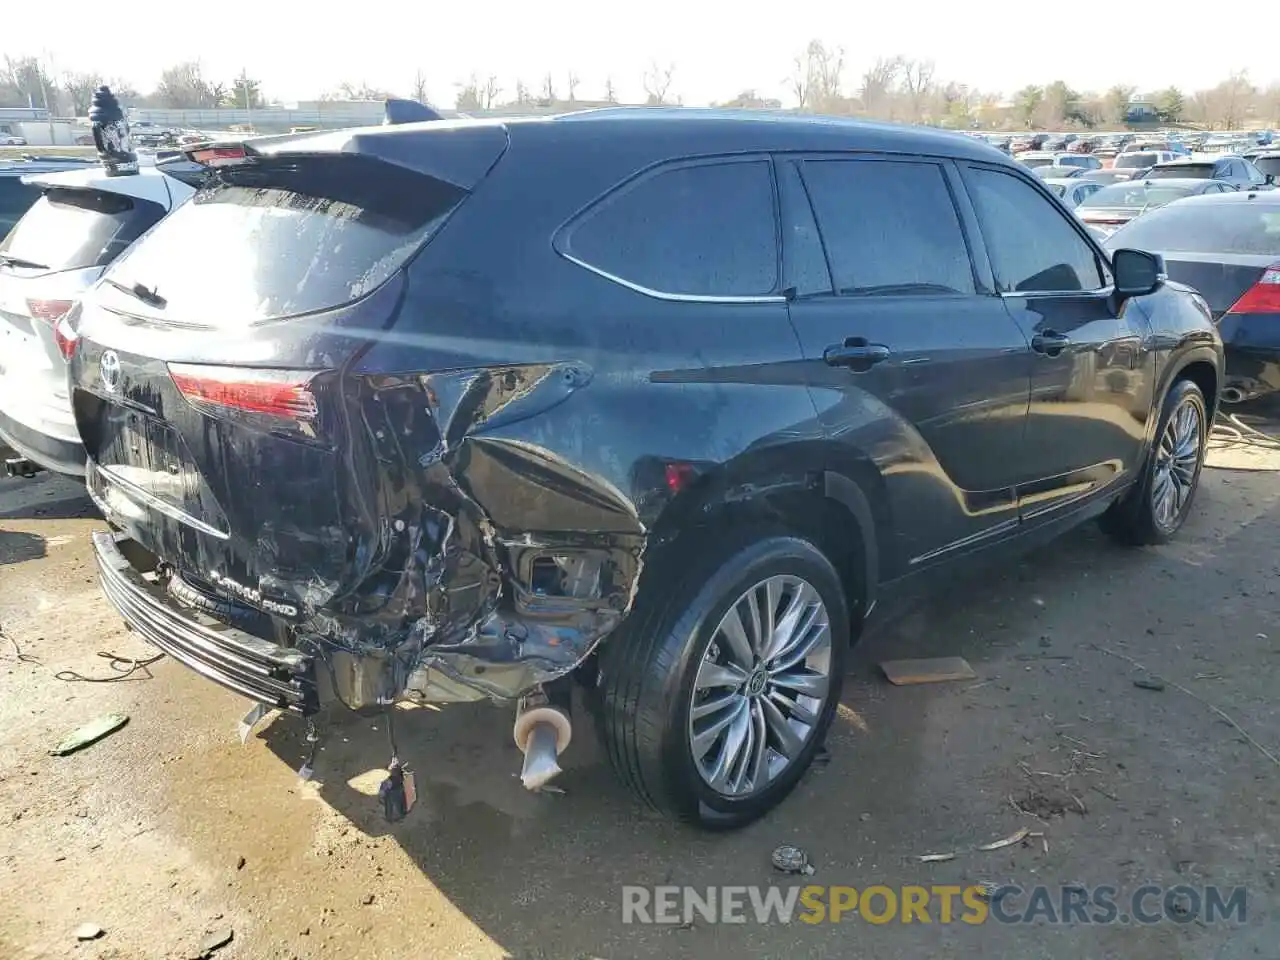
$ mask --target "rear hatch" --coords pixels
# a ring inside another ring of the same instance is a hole
[[[385,435],[364,422],[368,384],[348,369],[370,343],[395,322],[405,287],[403,267],[441,228],[506,150],[506,130],[499,124],[436,124],[275,138],[264,144],[201,152],[219,164],[210,183],[113,266],[85,303],[71,376],[76,419],[90,459],[88,486],[110,519],[187,578],[275,613],[314,609],[360,581],[378,560],[386,532],[376,467]]]
[[[31,185],[42,194],[0,243],[0,410],[33,429],[45,431],[49,420],[63,424],[72,435],[65,381],[65,364],[55,339],[55,325],[72,307],[81,294],[125,248],[166,214],[167,206],[138,197],[74,184],[81,173],[51,175],[45,182]]]

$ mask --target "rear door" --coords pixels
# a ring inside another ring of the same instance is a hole
[[[978,215],[995,278],[1005,304],[1034,351],[1025,447],[1016,472],[1023,518],[1039,517],[1084,497],[1104,494],[1109,488],[1132,475],[1140,464],[1151,402],[1152,359],[1147,321],[1133,301],[1114,311],[1109,270],[1075,218],[1066,214],[1027,178],[1006,169],[968,163],[963,175]]]
[[[778,156],[784,211],[784,253],[791,317],[803,345],[806,373],[825,431],[845,448],[849,461],[871,455],[883,476],[899,539],[886,557],[886,577],[911,571],[1011,530],[1017,523],[1014,491],[1028,396],[1030,356],[1027,341],[992,290],[984,254],[972,260],[967,233],[973,217],[948,161],[875,156]]]

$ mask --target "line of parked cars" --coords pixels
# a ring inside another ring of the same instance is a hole
[[[43,196],[0,244],[2,437],[18,442],[36,391],[62,410],[49,467],[80,473],[111,529],[92,538],[104,593],[132,629],[177,660],[261,706],[313,722],[333,705],[394,715],[391,704],[487,700],[512,706],[527,787],[544,786],[575,731],[570,685],[580,683],[618,777],[658,810],[714,829],[743,825],[780,803],[812,763],[837,710],[848,647],[871,618],[892,616],[932,583],[1096,517],[1123,543],[1166,542],[1190,513],[1217,405],[1269,385],[1280,279],[1280,195],[1254,189],[1171,199],[1099,241],[1061,201],[1055,185],[989,145],[938,130],[727,111],[628,107],[529,120],[428,121],[205,144],[187,152],[183,178],[152,172],[165,197],[74,173],[34,180]],[[412,765],[393,756],[381,796],[392,820],[412,805]]]

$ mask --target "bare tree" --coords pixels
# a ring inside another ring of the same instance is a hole
[[[549,104],[555,103],[558,98],[554,83],[553,76],[549,71],[544,78],[541,95],[541,99],[545,101]]]
[[[614,83],[611,77],[607,77],[605,83],[604,98],[607,103],[617,103],[618,100]]]
[[[219,102],[222,91],[218,90],[205,79],[199,61],[187,61],[168,68],[163,71],[155,92],[155,98],[160,105],[177,109],[206,109],[215,107]]]
[[[654,61],[645,72],[641,82],[646,93],[646,102],[651,105],[663,105],[668,103],[668,94],[671,86],[675,68],[674,64],[661,65]]]
[[[455,101],[455,106],[458,111],[465,112],[472,112],[484,109],[481,88],[477,77],[474,73],[465,83],[454,84],[457,89]]]
[[[891,97],[903,67],[902,57],[897,56],[887,58],[877,58],[874,64],[863,73],[859,93],[859,98],[865,111],[876,116],[892,115]]]
[[[418,69],[415,73],[411,89],[411,95],[412,99],[420,103],[427,104],[429,101],[426,78],[422,70]]]
[[[0,104],[13,106],[46,107],[52,112],[57,113],[59,104],[59,90],[56,82],[42,62],[34,57],[14,58],[6,55],[0,74]]]
[[[1128,85],[1119,84],[1110,88],[1103,98],[1104,122],[1110,125],[1116,125],[1124,123],[1128,115],[1129,103],[1135,92],[1135,88]]]
[[[570,103],[576,102],[576,93],[580,81],[578,76],[574,71],[570,70],[568,74],[566,83],[567,93],[567,98]]]
[[[69,102],[68,107],[72,115],[82,117],[87,116],[92,100],[92,95],[98,87],[103,85],[104,81],[99,74],[91,72],[83,73],[70,73],[64,76],[62,86]]]
[[[533,98],[527,86],[523,81],[518,79],[515,85],[515,102],[517,105],[524,106],[532,102]]]
[[[497,103],[501,90],[496,75],[489,75],[480,91],[481,99],[484,105],[484,110],[492,110]]]
[[[903,61],[901,70],[903,86],[907,95],[910,107],[910,120],[917,121],[921,118],[922,106],[932,89],[935,65],[933,60],[912,60],[908,59]]]
[[[802,110],[833,111],[840,99],[844,60],[843,50],[839,48],[828,49],[821,41],[815,39],[808,44],[804,53],[794,59],[794,70],[789,82],[790,89]]]

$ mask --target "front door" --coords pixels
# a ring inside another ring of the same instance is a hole
[[[1129,300],[1116,310],[1108,266],[1078,224],[1029,179],[1009,170],[973,164],[962,169],[981,226],[997,285],[1011,316],[1032,347],[1031,397],[1024,452],[1016,479],[1023,519],[1044,516],[1084,498],[1106,495],[1139,470],[1152,400],[1154,361],[1150,328],[1139,306]]]
[[[866,461],[881,477],[898,540],[884,551],[884,578],[892,579],[1011,531],[1018,521],[1014,488],[1028,398],[1031,357],[1028,343],[993,290],[984,252],[973,262],[967,237],[973,216],[954,168],[946,161],[824,155],[777,158],[783,204],[784,262],[791,318],[802,343],[805,372],[824,429],[838,451],[836,468],[855,472]]]

